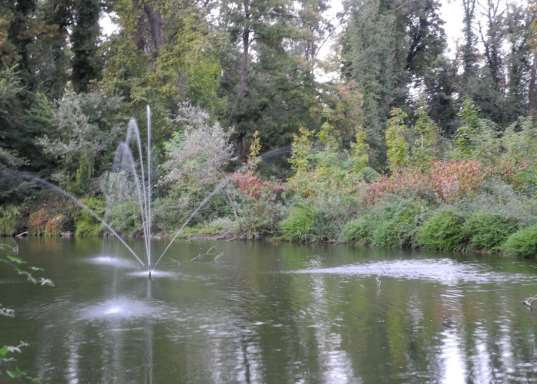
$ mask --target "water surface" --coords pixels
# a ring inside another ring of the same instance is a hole
[[[55,281],[56,288],[36,287],[20,281],[6,270],[0,270],[1,303],[16,308],[17,319],[0,319],[0,341],[13,344],[23,340],[32,344],[20,358],[20,365],[43,383],[427,383],[478,383],[537,382],[537,312],[531,312],[520,303],[525,297],[537,294],[537,264],[493,257],[479,258],[449,258],[433,254],[386,252],[335,246],[306,247],[287,244],[228,242],[182,242],[175,245],[149,281],[122,247],[113,241],[84,240],[60,241],[25,240],[21,244],[21,257],[46,270],[46,275]],[[166,245],[156,243],[153,252],[158,253]],[[135,242],[134,247],[141,252],[144,244]]]

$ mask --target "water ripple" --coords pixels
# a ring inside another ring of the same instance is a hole
[[[447,285],[454,285],[462,283],[485,284],[490,283],[531,281],[531,276],[518,273],[501,273],[489,271],[482,267],[477,265],[460,263],[450,259],[418,259],[414,260],[405,260],[383,261],[346,265],[336,267],[318,268],[290,271],[287,273],[303,274],[345,275],[350,276],[373,277],[383,277],[413,280],[426,280],[441,283]]]

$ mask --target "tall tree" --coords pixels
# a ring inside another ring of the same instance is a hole
[[[145,105],[151,105],[153,113],[156,142],[157,147],[170,138],[175,128],[172,122],[180,104],[188,102],[215,113],[224,108],[225,101],[218,93],[221,70],[218,54],[220,38],[218,33],[210,28],[207,14],[210,10],[192,0],[171,0],[167,1],[153,0],[137,1],[119,0],[112,3],[110,10],[117,14],[118,31],[105,42],[102,48],[105,53],[105,64],[101,84],[107,93],[121,96],[129,103],[134,114],[141,118],[145,113]]]
[[[441,20],[438,14],[439,2],[431,0],[394,1],[390,2],[378,0],[353,0],[349,4],[350,19],[343,36],[347,50],[343,53],[345,77],[354,79],[360,87],[363,95],[364,123],[370,147],[373,151],[371,158],[373,164],[377,166],[384,164],[385,160],[384,132],[390,109],[407,103],[409,95],[409,88],[412,83],[421,83],[433,71],[445,46],[445,38]]]
[[[289,144],[300,126],[314,128],[319,124],[315,120],[315,111],[317,107],[317,96],[310,62],[305,57],[312,54],[312,46],[307,47],[306,40],[311,39],[305,28],[314,29],[318,22],[301,20],[291,0],[273,0],[267,1],[237,0],[221,2],[221,13],[223,17],[225,29],[229,38],[230,53],[225,59],[223,89],[231,101],[231,108],[228,115],[229,123],[236,127],[235,138],[241,154],[246,155],[250,139],[255,131],[259,131],[261,139],[265,148]],[[302,4],[301,11],[307,6],[319,12],[320,5]]]
[[[476,76],[477,66],[478,61],[477,38],[474,28],[476,16],[476,12],[477,0],[462,0],[463,10],[464,14],[463,23],[464,43],[462,49],[463,74],[464,84],[468,84],[467,87],[471,87]]]
[[[69,79],[70,61],[67,44],[68,36],[68,30],[72,24],[73,18],[73,0],[48,0],[43,3],[42,8],[42,17],[44,22],[47,26],[46,32],[41,39],[41,49],[42,53],[37,64],[39,67],[39,80],[44,92],[51,98],[55,100],[60,99],[63,94],[66,83]]]
[[[467,89],[483,115],[498,123],[502,124],[506,121],[505,104],[504,100],[505,96],[505,72],[504,63],[505,59],[502,50],[505,40],[505,22],[504,10],[500,9],[501,4],[499,0],[487,0],[484,13],[485,27],[479,22],[479,31],[484,50],[484,61],[483,65],[476,73],[478,81],[472,78],[472,90]]]
[[[528,113],[529,85],[531,78],[531,69],[532,51],[530,46],[532,33],[531,26],[535,16],[527,6],[521,6],[511,5],[506,20],[506,25],[508,32],[508,40],[510,48],[508,55],[508,66],[507,70],[508,74],[507,95],[507,114],[511,122]]]
[[[31,64],[30,46],[34,37],[32,31],[32,15],[36,8],[36,0],[20,0],[15,2],[7,1],[7,5],[1,7],[11,12],[10,25],[8,29],[8,39],[14,48],[16,55],[16,61],[21,77],[27,87],[35,87],[34,76]]]
[[[99,34],[100,36],[99,18],[101,7],[101,0],[76,0],[74,7],[74,17],[73,30],[71,38],[72,46],[72,50],[74,55],[72,65],[72,77],[73,87],[76,92],[88,92],[91,81],[98,79],[100,72],[99,56],[97,55]]]

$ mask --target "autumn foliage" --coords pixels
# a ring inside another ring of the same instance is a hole
[[[264,180],[255,175],[252,171],[248,171],[244,172],[235,172],[231,177],[234,184],[243,195],[253,199],[258,199],[268,193],[275,195],[280,194],[284,191],[284,186],[280,183]]]
[[[373,204],[387,194],[415,195],[437,199],[443,202],[450,202],[475,192],[481,187],[488,176],[494,173],[492,169],[485,166],[480,162],[475,160],[453,160],[449,161],[433,161],[430,168],[424,171],[419,169],[403,169],[388,176],[385,176],[367,187],[366,203]]]

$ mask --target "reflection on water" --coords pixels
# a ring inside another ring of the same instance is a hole
[[[87,307],[80,310],[79,320],[98,320],[109,321],[107,320],[122,318],[130,320],[139,317],[149,317],[158,316],[160,312],[159,307],[146,302],[125,297],[117,297]]]
[[[179,274],[175,272],[156,270],[152,270],[151,273],[151,279],[168,278],[175,279],[179,278]],[[140,270],[142,271],[137,271],[129,273],[129,276],[137,277],[141,278],[148,279],[150,273],[146,270]]]
[[[103,255],[87,259],[87,263],[99,265],[109,266],[117,268],[134,269],[139,267],[139,264],[127,259],[106,255]]]
[[[533,266],[500,259],[456,261],[429,257],[375,254],[369,251],[337,247],[310,248],[287,245],[276,246],[260,243],[212,243],[194,242],[178,244],[162,268],[167,278],[144,279],[131,277],[134,271],[123,262],[128,255],[113,243],[89,242],[32,241],[22,243],[22,256],[45,268],[58,287],[48,289],[13,283],[1,299],[18,310],[18,319],[0,319],[2,341],[26,339],[32,345],[20,362],[43,383],[425,383],[537,382],[537,314],[527,311],[519,301],[537,292]],[[215,246],[222,255],[216,262],[198,261],[195,256],[205,252]]]

